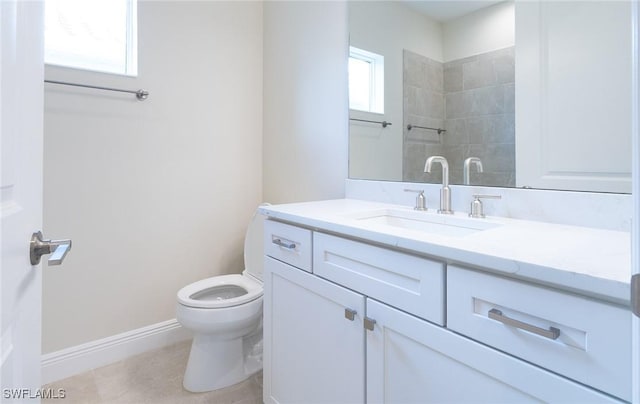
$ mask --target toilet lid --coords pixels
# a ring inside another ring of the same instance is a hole
[[[205,308],[210,309],[231,307],[243,304],[256,299],[263,295],[263,289],[261,284],[249,277],[237,274],[217,276],[201,280],[188,285],[179,290],[177,294],[178,302],[185,306],[197,308]]]
[[[244,255],[245,271],[247,272],[259,280],[263,280],[263,242],[264,224],[265,216],[261,214],[256,210],[246,232],[244,248]],[[263,204],[260,206],[265,206],[269,204]]]

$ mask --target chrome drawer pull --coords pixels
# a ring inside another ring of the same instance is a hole
[[[290,242],[284,241],[278,238],[272,240],[272,243],[284,248],[291,250],[294,250],[296,246],[297,245],[293,242]]]
[[[494,309],[489,310],[488,315],[489,318],[500,322],[506,325],[512,326],[541,336],[549,339],[556,340],[560,335],[560,329],[553,327],[549,327],[549,330],[545,329],[517,320],[508,317],[502,314],[500,310],[494,308]]]

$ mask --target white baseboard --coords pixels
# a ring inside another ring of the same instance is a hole
[[[42,356],[42,385],[47,384],[93,369],[110,364],[147,351],[159,348],[192,338],[191,332],[183,328],[176,320],[174,319],[148,326],[69,348],[46,354]]]

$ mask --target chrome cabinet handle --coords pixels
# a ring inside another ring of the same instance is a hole
[[[284,241],[279,238],[275,238],[277,239],[272,239],[272,243],[281,247],[292,250],[295,249],[296,245],[295,242]]]
[[[555,340],[559,338],[560,334],[560,330],[554,327],[550,327],[547,329],[542,328],[514,319],[508,317],[502,314],[500,310],[494,308],[494,309],[489,310],[488,315],[489,318],[500,322],[506,325],[512,326],[535,334],[549,339]]]
[[[72,241],[68,239],[64,240],[43,240],[41,230],[32,234],[30,245],[30,259],[31,265],[37,265],[40,263],[42,255],[48,254],[52,254],[48,261],[47,261],[49,265],[60,265],[64,260],[67,254],[71,249]]]
[[[357,313],[357,311],[352,309],[346,308],[345,309],[345,318],[351,321],[354,321]]]
[[[374,329],[374,325],[376,324],[376,320],[372,319],[368,317],[365,317],[364,320],[364,328],[370,331],[373,331]]]

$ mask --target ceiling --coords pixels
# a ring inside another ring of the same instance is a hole
[[[424,1],[408,0],[399,0],[409,7],[438,21],[443,22],[455,19],[478,10],[504,1],[505,0],[477,0],[473,1],[455,0],[428,0]]]

